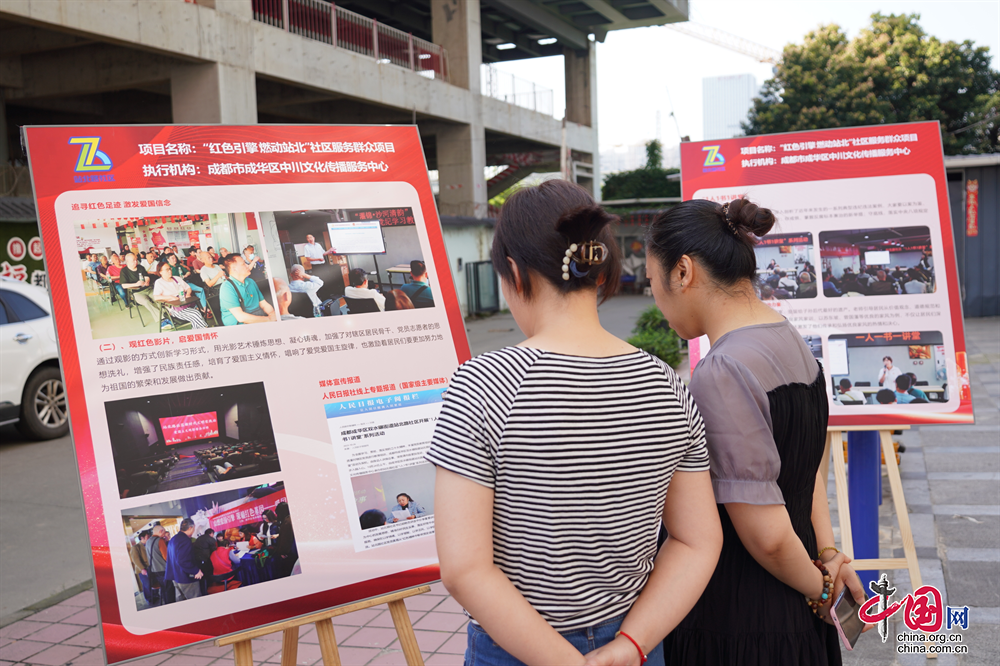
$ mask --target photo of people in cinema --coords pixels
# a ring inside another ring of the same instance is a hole
[[[134,594],[137,611],[230,591],[295,575],[301,572],[290,509],[287,501],[283,481],[127,509],[122,512],[122,520],[129,557],[134,571]]]
[[[813,298],[817,296],[817,279],[816,270],[813,265],[813,238],[810,232],[805,233],[773,236],[769,235],[761,239],[754,249],[756,259],[760,293],[763,300],[775,299],[779,300]]]
[[[388,209],[336,209],[261,212],[261,223],[268,240],[269,262],[274,268],[274,290],[281,320],[429,308],[435,306],[435,288],[421,250],[412,208],[392,208]]]
[[[829,367],[835,403],[846,406],[922,404],[948,401],[950,395],[947,372],[947,361],[942,334],[937,331],[925,332],[863,333],[855,334],[831,335],[828,340]]]
[[[434,467],[428,463],[406,468],[396,469],[353,477],[352,483],[360,524],[363,531],[384,526],[410,522],[433,515],[434,497]]]
[[[98,219],[82,223],[76,233],[80,264],[92,334],[95,339],[276,321],[278,317],[271,293],[270,274],[261,243],[258,216],[253,213],[165,215],[160,217]]]
[[[827,298],[920,294],[933,293],[935,289],[935,275],[929,228],[925,226],[832,231],[820,233],[820,251],[822,266],[822,291]]]
[[[104,403],[121,499],[272,473],[281,471],[263,382],[133,398]]]

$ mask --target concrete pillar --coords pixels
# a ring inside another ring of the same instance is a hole
[[[453,85],[478,93],[481,89],[480,78],[480,69],[482,62],[482,52],[480,6],[480,0],[432,0],[432,41],[446,49],[448,54],[449,82]]]
[[[440,213],[444,215],[470,216],[480,218],[486,217],[488,212],[487,189],[484,172],[486,164],[485,133],[482,123],[467,125],[441,126],[436,135],[437,159],[440,187],[438,200]]]
[[[10,160],[8,128],[6,116],[6,111],[3,90],[4,89],[0,88],[0,166],[6,166]]]
[[[565,72],[566,119],[575,123],[596,128],[597,118],[596,45],[590,41],[588,50],[578,51],[567,48],[564,50]]]
[[[440,184],[439,207],[441,214],[484,218],[488,213],[487,192],[484,172],[486,164],[485,131],[482,121],[480,70],[482,62],[482,50],[479,0],[433,0],[432,4],[432,41],[447,49],[449,80],[451,84],[472,91],[472,122],[467,125],[442,125],[436,134],[438,171]]]
[[[593,180],[585,185],[599,202],[601,177],[599,159],[599,150],[598,126],[596,42],[588,42],[588,49],[579,51],[570,49],[564,49],[566,104],[565,116],[568,121],[593,128],[593,145],[596,151],[592,154]]]
[[[173,124],[257,124],[257,112],[255,75],[253,70],[220,63],[208,63],[178,66],[171,73],[171,89]]]

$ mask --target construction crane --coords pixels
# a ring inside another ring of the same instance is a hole
[[[691,21],[667,24],[667,27],[676,31],[751,57],[763,63],[778,64],[781,60],[782,54],[775,50],[722,30]]]

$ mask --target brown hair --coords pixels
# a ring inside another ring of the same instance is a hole
[[[416,309],[412,301],[405,292],[399,289],[393,289],[391,292],[395,300],[395,310],[401,310]]]
[[[621,271],[620,250],[608,225],[619,220],[596,204],[590,194],[580,186],[561,180],[549,180],[537,186],[518,190],[504,204],[498,216],[491,254],[492,263],[500,278],[509,284],[514,283],[514,274],[507,259],[513,260],[519,270],[524,297],[530,300],[532,293],[531,273],[537,274],[564,293],[585,289],[600,289],[601,302],[614,295],[620,287]],[[579,245],[589,241],[602,242],[608,249],[607,255],[602,264],[577,264],[579,271],[586,273],[582,278],[571,275],[569,280],[563,280],[563,259],[571,244]]]

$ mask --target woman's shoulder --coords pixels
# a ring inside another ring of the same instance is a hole
[[[509,346],[501,349],[483,353],[461,364],[456,371],[455,376],[487,378],[498,372],[505,372],[526,370],[544,353],[538,350],[523,347]]]
[[[719,340],[696,370],[695,375],[705,366],[706,374],[729,375],[740,374],[752,376],[766,392],[789,383],[811,383],[815,378],[818,367],[816,360],[798,331],[790,322],[784,320],[780,322],[745,327],[731,332]]]

